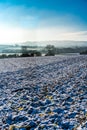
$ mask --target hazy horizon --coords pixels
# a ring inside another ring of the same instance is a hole
[[[87,11],[86,6],[87,8],[87,2],[84,0],[64,0],[58,1],[60,0],[55,0],[55,2],[52,0],[45,0],[47,1],[41,0],[31,0],[33,1],[27,0],[1,0],[0,3],[0,44],[11,44],[22,43],[28,41],[34,42],[37,41],[37,42],[40,41],[87,41]]]
[[[3,46],[4,45],[8,46],[6,45],[11,46],[9,45],[16,46],[20,46],[24,45],[29,46],[34,46],[41,47],[39,46],[43,47],[47,45],[54,45],[56,47],[66,47],[64,48],[69,47],[85,47],[86,46],[87,48],[87,41],[72,41],[68,40],[62,41],[63,40],[59,41],[55,40],[56,41],[28,41],[20,43],[8,43],[0,44],[1,45]]]

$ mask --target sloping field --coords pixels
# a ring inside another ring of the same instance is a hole
[[[0,62],[0,130],[87,130],[87,56],[57,56],[53,57],[43,57],[23,58],[1,59]]]

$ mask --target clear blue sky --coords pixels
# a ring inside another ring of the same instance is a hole
[[[22,42],[26,41],[51,40],[80,40],[87,40],[87,0],[0,0],[0,36],[1,34],[0,42]]]

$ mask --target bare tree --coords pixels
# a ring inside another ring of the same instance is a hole
[[[48,45],[45,47],[46,53],[47,51],[46,56],[54,56],[55,54],[55,46],[53,45]]]

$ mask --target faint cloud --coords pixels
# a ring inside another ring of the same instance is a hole
[[[10,26],[13,25],[13,26],[17,26],[20,27],[18,26],[26,28],[27,26],[27,28],[30,27],[31,28],[37,26],[38,18],[37,14],[36,16],[35,13],[35,9],[33,8],[27,8],[24,6],[11,6],[7,5],[9,6],[5,5],[5,6],[1,4],[0,7],[1,7],[0,10],[0,23],[6,24]]]
[[[53,40],[76,40],[78,41],[87,40],[87,33],[86,28],[82,31],[78,31],[83,29],[80,28],[84,28],[79,19],[76,17],[72,15],[66,14],[64,15],[56,14],[56,12],[45,10],[39,10],[32,7],[33,8],[27,8],[24,6],[20,6],[0,5],[0,43],[12,42],[14,43],[18,42],[35,41],[43,41],[48,40],[46,41]]]

